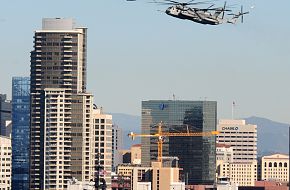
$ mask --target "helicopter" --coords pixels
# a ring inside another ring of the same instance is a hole
[[[231,15],[234,17],[230,18],[225,18],[225,12],[230,12],[233,10],[226,9],[226,2],[225,2],[223,7],[219,7],[215,8],[213,7],[214,5],[209,6],[209,7],[204,9],[195,7],[189,7],[189,4],[190,5],[204,4],[208,2],[192,2],[195,0],[192,0],[186,3],[183,3],[171,0],[163,0],[166,2],[160,2],[154,1],[154,3],[156,3],[164,5],[173,5],[166,9],[165,13],[170,16],[185,20],[189,20],[198,23],[206,25],[217,25],[225,23],[228,23],[235,24],[240,17],[242,17],[241,21],[243,22],[244,19],[242,15],[249,14],[249,12],[243,12],[243,6],[241,7],[241,11],[236,14],[232,13],[227,15]]]

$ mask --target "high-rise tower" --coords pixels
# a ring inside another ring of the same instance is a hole
[[[157,125],[162,121],[164,125],[162,130],[165,132],[185,132],[188,130],[191,132],[207,132],[216,130],[217,114],[217,103],[214,101],[192,101],[158,100],[142,101],[142,134],[151,134],[157,131]],[[204,136],[198,137],[174,137],[166,138],[163,144],[163,156],[178,156],[180,167],[183,168],[183,172],[184,178],[187,184],[213,184],[215,180],[215,137],[213,136],[208,137]],[[146,166],[150,166],[151,162],[157,160],[157,147],[156,138],[141,138],[142,148],[142,165]]]
[[[29,132],[30,118],[30,77],[13,77],[12,82],[12,124],[13,122],[12,131],[12,189],[29,190],[29,138],[30,130]]]
[[[84,105],[88,101],[93,101],[91,95],[82,94],[86,92],[87,33],[87,29],[76,27],[73,19],[47,18],[49,19],[43,19],[42,30],[35,31],[34,40],[34,49],[31,53],[31,106],[30,141],[30,189],[65,189],[67,186],[67,181],[72,178],[76,173],[79,180],[86,178],[82,175],[90,175],[89,171],[83,174],[79,169],[83,167],[89,170],[91,166],[82,165],[88,162],[77,162],[80,166],[76,167],[76,160],[84,160],[87,158],[77,152],[81,150],[74,146],[80,138],[91,132],[92,122],[82,117],[87,110],[71,105],[84,100]],[[82,142],[85,147],[90,145],[90,139],[83,137],[87,142]],[[84,119],[85,123],[74,122],[81,117]],[[82,126],[88,126],[87,130]],[[90,109],[91,103],[88,109]]]

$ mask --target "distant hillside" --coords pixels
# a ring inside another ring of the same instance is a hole
[[[140,138],[136,138],[135,140],[130,139],[127,135],[128,133],[133,132],[140,133],[141,131],[141,117],[127,114],[119,113],[111,113],[113,117],[113,123],[118,125],[119,127],[123,129],[123,139],[124,149],[128,149],[132,146],[130,145],[141,143]]]
[[[289,124],[287,124],[276,122],[265,118],[257,117],[252,116],[254,117],[245,118],[246,122],[250,124],[254,124],[257,125],[258,131],[258,153],[261,157],[261,155],[266,155],[274,153],[283,153],[288,154],[289,152]]]
[[[289,134],[288,130],[289,124],[280,123],[264,118],[258,117],[254,117],[245,118],[246,122],[250,124],[254,124],[258,126],[258,155],[266,155],[274,153],[283,153],[288,154],[289,146]],[[113,117],[113,122],[123,129],[124,149],[130,148],[132,144],[136,144],[140,143],[140,138],[137,138],[133,141],[126,135],[132,131],[137,133],[141,133],[141,117],[127,114],[117,113],[112,113]]]

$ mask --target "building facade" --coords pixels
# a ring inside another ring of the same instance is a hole
[[[266,181],[272,181],[284,183],[287,183],[289,178],[289,157],[288,155],[280,154],[272,154],[274,155],[264,156],[262,157],[261,162],[261,180]]]
[[[216,160],[217,176],[218,182],[220,178],[221,179],[227,179],[227,181],[230,177],[230,173],[229,166],[233,161],[233,149],[231,146],[222,144],[216,144]]]
[[[141,144],[134,144],[136,145],[132,145],[131,148],[131,164],[141,164]]]
[[[229,146],[233,147],[233,161],[242,162],[257,161],[257,127],[256,125],[246,124],[245,120],[220,120],[217,129],[220,133],[217,137],[217,142],[221,144],[229,145]]]
[[[123,145],[123,132],[121,128],[117,125],[115,123],[112,127],[112,171],[115,171],[115,169],[119,164],[123,163],[123,157],[122,153]]]
[[[86,92],[86,79],[87,29],[82,27],[75,27],[74,19],[62,19],[58,18],[52,19],[43,19],[42,29],[35,31],[34,38],[34,48],[31,54],[31,82],[30,86],[31,98],[30,140],[30,189],[66,189],[68,181],[73,177],[74,167],[74,159],[82,160],[81,154],[78,154],[78,147],[73,147],[75,140],[79,140],[71,135],[75,128],[80,123],[73,123],[79,116],[72,105],[79,100],[77,95]],[[78,178],[84,178],[80,175],[75,176]],[[80,158],[74,158],[77,154]]]
[[[217,154],[217,178],[227,178],[231,183],[236,184],[240,186],[254,186],[257,179],[258,172],[257,161],[257,125],[246,124],[244,120],[220,120],[217,129],[221,133],[217,137],[217,142],[225,148],[223,148],[218,146]]]
[[[5,136],[0,136],[0,177],[0,189],[3,190],[11,190],[11,181],[12,163],[12,156],[11,143],[11,139]]]
[[[7,95],[5,94],[0,94],[0,135],[10,137],[11,133],[11,117],[12,105],[10,100],[7,100]]]
[[[217,114],[217,103],[214,101],[186,101],[164,100],[151,100],[142,102],[142,134],[151,134],[157,131],[157,124],[162,121],[164,125],[162,130],[165,132],[184,132],[188,130],[191,132],[207,132],[216,130]],[[180,166],[183,170],[182,173],[187,184],[213,184],[215,180],[215,168],[216,160],[215,156],[216,148],[215,146],[216,140],[215,136],[205,137],[207,136],[202,136],[198,137],[171,137],[166,139],[163,146],[163,156],[165,157],[169,156],[178,157]],[[145,138],[141,138],[142,150],[142,165],[146,166],[150,166],[151,162],[157,160],[157,146],[156,139],[143,137]]]
[[[13,122],[12,131],[12,189],[16,189],[27,190],[29,189],[29,149],[30,133],[29,129],[30,121],[30,77],[13,77],[12,80],[12,124]]]
[[[94,152],[96,160],[95,161],[96,166],[101,166],[101,168],[99,172],[95,171],[95,175],[99,175],[102,184],[106,183],[106,189],[111,189],[111,183],[112,161],[112,115],[106,114],[104,114],[102,109],[97,108],[93,110],[93,121],[95,137],[95,148]]]

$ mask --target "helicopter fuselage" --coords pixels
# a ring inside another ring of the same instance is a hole
[[[221,24],[221,20],[217,17],[216,17],[209,12],[207,11],[197,9],[193,9],[189,7],[180,5],[175,5],[170,7],[164,12],[167,14],[167,15],[181,19],[190,20],[197,23],[203,24],[216,25]]]

